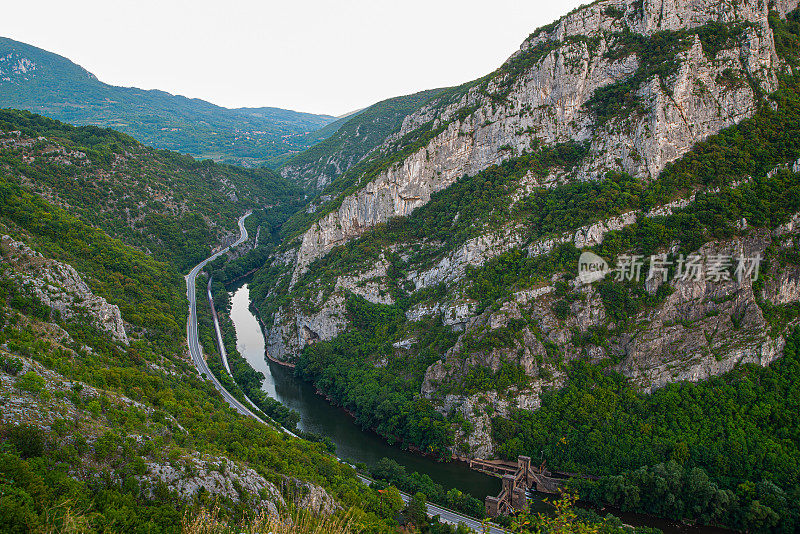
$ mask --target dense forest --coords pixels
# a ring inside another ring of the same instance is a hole
[[[796,504],[800,498],[800,385],[800,330],[796,330],[787,342],[783,357],[769,366],[747,365],[730,373],[701,382],[671,384],[648,395],[640,393],[621,376],[583,361],[572,363],[566,387],[543,396],[540,410],[515,412],[510,419],[496,418],[493,422],[494,437],[503,456],[515,459],[520,453],[546,459],[551,468],[602,475],[598,481],[576,480],[573,486],[583,498],[599,503],[676,519],[690,518],[706,523],[721,523],[740,530],[790,532],[796,530],[800,518]]]

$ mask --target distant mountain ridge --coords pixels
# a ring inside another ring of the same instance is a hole
[[[306,149],[325,138],[308,135],[336,121],[335,117],[269,107],[228,109],[203,100],[174,95],[163,91],[113,86],[102,82],[93,74],[66,58],[27,44],[0,37],[0,107],[24,109],[77,125],[94,125],[114,128],[157,148],[175,150],[200,158],[248,166],[267,165],[276,166],[293,155]],[[335,132],[328,130],[327,136]]]
[[[408,95],[391,98],[374,104],[366,108],[341,117],[335,122],[309,135],[318,142],[310,149],[289,159],[280,169],[281,175],[313,191],[328,193],[338,192],[342,189],[331,183],[336,177],[341,175],[357,164],[374,156],[373,150],[380,146],[388,137],[399,129],[408,115],[418,110],[430,100],[443,91],[443,89],[431,89]]]

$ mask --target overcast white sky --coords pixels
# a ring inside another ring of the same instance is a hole
[[[482,76],[500,65],[534,29],[555,19],[582,3],[575,0],[496,0],[481,2],[470,0],[410,0],[390,2],[381,0],[232,0],[222,1],[190,0],[27,0],[4,3],[0,34],[66,56],[110,84],[162,90],[203,99],[228,107],[254,107],[267,106],[338,115],[363,107],[386,98],[436,87],[454,85]]]

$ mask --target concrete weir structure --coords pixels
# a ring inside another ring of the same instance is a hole
[[[496,517],[500,515],[507,515],[525,510],[527,506],[527,492],[530,488],[540,492],[555,494],[559,492],[565,480],[553,477],[551,472],[547,470],[543,464],[538,467],[532,466],[530,457],[524,456],[518,456],[516,471],[512,474],[507,472],[502,475],[502,486],[500,494],[496,497],[487,496],[485,500],[486,513],[491,517]]]

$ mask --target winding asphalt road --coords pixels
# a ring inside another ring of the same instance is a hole
[[[245,220],[253,212],[248,212],[238,220],[240,236],[234,243],[220,250],[194,267],[185,278],[187,285],[187,296],[189,303],[189,315],[187,323],[187,337],[190,355],[194,364],[201,376],[211,381],[228,404],[238,412],[243,415],[251,417],[263,424],[269,424],[254,413],[246,406],[228,392],[211,371],[203,356],[198,335],[196,295],[196,278],[205,265],[248,239],[248,233],[245,227]],[[439,515],[441,521],[455,525],[462,523],[479,534],[484,532],[482,523],[475,519],[428,502],[427,509],[429,516]],[[487,525],[487,534],[508,534],[505,530],[493,525]],[[357,475],[363,484],[370,485],[372,480],[361,475]],[[408,494],[401,492],[401,497],[406,504],[411,498]],[[277,425],[279,429],[295,437],[293,433]],[[217,326],[217,336],[221,336]],[[343,464],[348,462],[339,459]]]
[[[190,355],[194,364],[201,376],[211,381],[228,404],[243,415],[251,417],[264,424],[268,424],[227,391],[212,372],[203,356],[199,341],[197,318],[196,291],[196,279],[198,274],[207,264],[226,252],[231,248],[239,245],[248,239],[248,234],[244,224],[246,219],[252,212],[248,212],[238,220],[240,235],[239,239],[229,246],[220,250],[194,267],[186,277],[187,289],[187,296],[189,303],[189,315],[187,323],[187,337]]]

